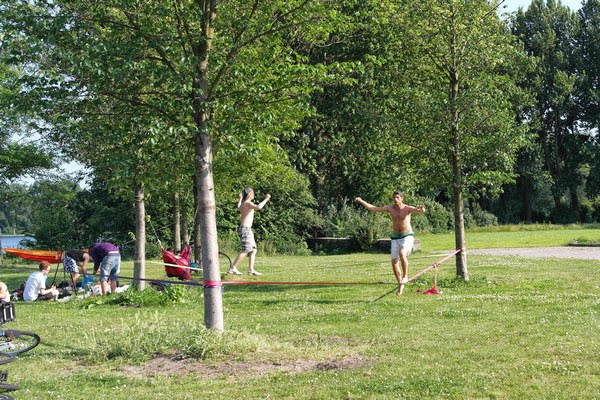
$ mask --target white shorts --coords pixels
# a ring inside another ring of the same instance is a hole
[[[400,251],[404,248],[407,257],[412,251],[414,243],[414,235],[410,235],[400,239],[391,239],[391,258],[392,260],[400,258]]]

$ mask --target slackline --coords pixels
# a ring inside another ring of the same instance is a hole
[[[339,285],[397,285],[397,282],[343,282],[321,281],[310,282],[294,281],[239,281],[203,280],[202,282],[190,281],[177,281],[154,279],[126,277],[121,276],[117,279],[126,279],[134,281],[144,281],[168,284],[176,284],[196,286],[211,288],[221,287],[225,285],[316,285],[330,286]],[[411,277],[406,283],[411,282],[431,269],[436,268],[441,264],[449,259],[458,253],[462,251],[462,249],[457,249],[439,261],[434,263]]]

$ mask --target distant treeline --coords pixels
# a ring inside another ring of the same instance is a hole
[[[576,13],[555,0],[533,0],[528,9],[500,17],[496,1],[474,0],[460,2],[365,0],[286,2],[253,11],[251,2],[223,3],[217,19],[210,68],[199,72],[202,46],[186,41],[202,28],[195,19],[168,4],[140,2],[135,12],[79,1],[32,5],[13,0],[0,7],[0,184],[0,230],[35,234],[39,248],[81,247],[103,238],[127,247],[136,239],[135,203],[144,195],[148,254],[155,254],[157,239],[170,248],[178,238],[193,240],[199,177],[208,159],[214,179],[217,226],[222,246],[235,243],[239,217],[235,204],[243,187],[253,186],[259,200],[269,192],[273,199],[255,218],[258,240],[267,251],[306,252],[305,236],[351,236],[366,247],[390,228],[385,217],[367,213],[352,202],[357,195],[375,204],[390,203],[393,190],[404,190],[407,204],[426,204],[427,213],[412,218],[416,230],[441,233],[455,228],[456,215],[464,216],[465,227],[525,222],[576,223],[600,222],[600,0],[586,0]],[[13,183],[18,176],[49,165],[43,159],[33,160],[35,145],[25,151],[9,141],[13,133],[37,132],[46,153],[80,161],[89,169],[88,188],[79,188],[78,177],[38,175],[33,185]],[[211,146],[212,153],[199,163],[199,145]],[[197,139],[210,130],[210,139]]]

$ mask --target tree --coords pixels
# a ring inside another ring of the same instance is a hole
[[[53,167],[53,159],[52,152],[42,143],[38,144],[32,143],[18,143],[14,141],[13,136],[19,133],[23,134],[28,133],[30,137],[33,132],[25,129],[23,118],[19,114],[15,114],[11,103],[20,95],[13,84],[19,72],[14,68],[9,67],[6,61],[6,44],[0,32],[0,183],[13,180],[27,174],[33,173]],[[2,22],[0,19],[0,27]]]
[[[516,151],[524,143],[522,130],[517,127],[511,101],[521,95],[515,83],[518,78],[515,71],[521,62],[521,54],[505,24],[497,15],[496,9],[501,2],[477,0],[464,1],[450,0],[442,4],[436,1],[409,2],[402,11],[402,41],[407,63],[400,68],[404,84],[400,87],[406,118],[397,124],[406,141],[414,145],[413,159],[432,185],[445,184],[453,198],[455,239],[456,248],[463,249],[456,259],[456,275],[468,280],[467,259],[465,249],[464,214],[464,196],[482,186],[492,189],[513,179],[512,169]]]
[[[397,120],[392,116],[398,111],[396,93],[390,89],[390,78],[398,68],[397,61],[403,53],[399,46],[399,30],[393,22],[399,2],[395,1],[369,1],[345,2],[340,11],[352,22],[338,27],[325,44],[305,43],[294,43],[295,49],[308,57],[311,63],[351,63],[352,69],[345,74],[347,79],[322,86],[322,90],[313,95],[311,101],[317,113],[307,120],[298,134],[286,141],[284,146],[289,153],[296,168],[308,176],[320,209],[334,205],[340,206],[349,198],[354,198],[359,194],[375,201],[388,201],[391,193],[400,188],[406,191],[416,190],[419,186],[419,177],[415,175],[411,163],[404,162],[409,146],[391,133],[397,131]]]
[[[577,38],[577,68],[581,75],[579,82],[578,93],[578,101],[582,114],[582,120],[588,127],[598,129],[600,128],[600,2],[597,0],[587,0],[582,3],[582,6],[578,13],[580,29]]]
[[[36,240],[35,247],[45,249],[66,249],[75,248],[80,244],[76,240],[76,233],[75,214],[72,208],[74,199],[80,189],[76,183],[68,180],[51,181],[49,180],[42,180],[33,184],[30,190],[30,194],[33,205],[33,223],[35,227],[34,232]]]
[[[32,226],[31,222],[32,204],[27,187],[22,184],[15,183],[0,186],[0,212],[2,216],[0,218],[0,228],[4,232],[11,232],[16,235],[18,231],[31,231]]]
[[[535,104],[527,110],[525,117],[531,122],[532,129],[536,131],[544,162],[545,169],[552,178],[552,194],[554,202],[554,218],[556,222],[572,222],[578,219],[580,201],[576,189],[584,183],[583,176],[576,171],[584,160],[581,156],[582,145],[587,141],[586,134],[580,131],[578,124],[578,108],[576,102],[577,69],[576,64],[576,40],[579,30],[579,23],[576,14],[560,3],[553,0],[534,0],[526,11],[518,10],[513,23],[513,31],[523,43],[525,51],[536,60],[534,67],[528,74],[523,86],[535,94]],[[535,185],[533,181],[529,180],[531,186]]]
[[[329,24],[317,22],[325,16],[336,16],[326,9],[332,4],[326,1],[295,0],[286,2],[240,1],[219,3],[215,0],[183,0],[166,3],[144,1],[96,3],[81,1],[32,2],[13,0],[5,9],[17,36],[27,39],[29,54],[45,54],[37,63],[47,62],[48,70],[55,72],[50,80],[47,75],[35,81],[39,89],[52,88],[53,100],[60,93],[107,104],[107,99],[125,109],[152,111],[158,122],[155,127],[173,129],[194,144],[198,212],[202,233],[202,255],[205,281],[219,282],[218,256],[213,169],[215,145],[243,148],[249,142],[249,151],[261,145],[273,145],[276,137],[291,132],[308,111],[304,101],[320,78],[327,73],[327,68],[305,66],[301,57],[287,46],[287,38],[296,35],[312,36],[316,40],[325,34]],[[220,285],[207,285],[205,289],[205,325],[218,331],[223,329]],[[47,103],[48,92],[40,90],[35,104]],[[78,47],[85,51],[83,58],[75,52]],[[14,52],[22,51],[23,46],[14,46]],[[64,74],[60,83],[51,80]],[[98,79],[91,80],[84,72],[88,72]],[[120,52],[120,62],[113,57]]]

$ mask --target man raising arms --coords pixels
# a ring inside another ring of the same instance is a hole
[[[232,274],[241,275],[241,273],[236,267],[241,260],[247,255],[249,256],[249,275],[263,275],[259,272],[254,270],[254,264],[257,248],[252,229],[254,215],[254,211],[262,209],[271,197],[268,193],[263,200],[257,204],[253,204],[254,192],[252,188],[248,187],[243,190],[238,199],[237,208],[241,215],[241,220],[238,232],[241,243],[241,251],[236,258],[227,274]]]
[[[388,212],[392,220],[393,230],[391,237],[391,250],[392,266],[394,273],[399,285],[396,295],[401,295],[405,285],[408,281],[408,262],[407,258],[411,251],[414,243],[414,234],[410,222],[412,213],[422,213],[426,211],[424,205],[420,205],[416,207],[410,206],[403,203],[403,193],[397,190],[393,194],[393,200],[394,204],[378,207],[368,203],[359,197],[354,200],[363,206],[370,212]],[[402,265],[402,274],[400,271],[398,264],[399,259]]]

